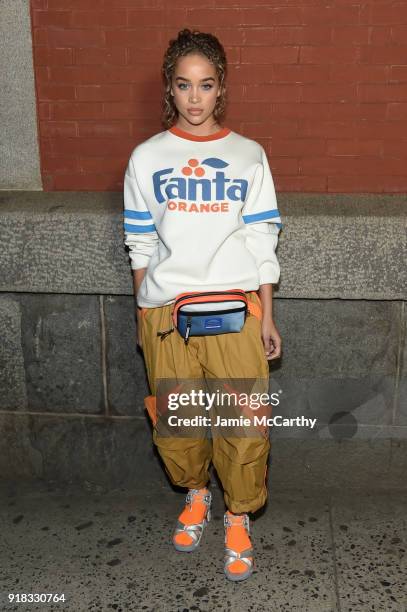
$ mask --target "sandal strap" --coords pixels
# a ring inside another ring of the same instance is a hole
[[[224,526],[225,528],[239,525],[243,525],[245,528],[248,534],[250,535],[250,520],[248,515],[247,514],[243,515],[243,519],[242,523],[238,523],[232,522],[226,513],[224,515]]]
[[[187,492],[186,499],[186,504],[188,504],[192,503],[195,496],[199,497],[202,502],[205,503],[206,506],[210,506],[212,500],[212,496],[211,492],[206,493],[205,495],[199,494],[198,496],[197,491],[198,490],[192,490]]]
[[[254,552],[252,547],[246,549],[240,552],[228,547],[225,547],[225,566],[226,568],[230,565],[236,560],[240,560],[246,564],[248,568],[252,568],[253,564],[253,556]],[[242,522],[233,522],[225,512],[224,516],[225,538],[225,545],[226,543],[226,533],[227,529],[236,526],[243,526],[248,534],[250,534],[250,522],[248,514],[244,514]]]
[[[227,567],[235,561],[239,560],[243,561],[249,568],[253,566],[253,549],[251,548],[241,552],[238,552],[229,548],[225,548],[225,563]]]
[[[192,511],[192,505],[195,500],[203,502],[205,507],[204,511],[204,515],[201,522],[192,524],[184,523],[178,517],[173,534],[173,540],[176,545],[176,549],[179,546],[178,550],[194,550],[199,545],[205,526],[211,519],[211,509],[212,495],[210,491],[204,494],[202,494],[198,489],[190,489],[186,496],[186,505],[183,512],[185,512],[189,506],[190,511]],[[175,539],[178,534],[186,533],[192,540],[192,542],[186,546],[177,542],[177,544]]]
[[[205,519],[200,523],[187,525],[182,523],[178,520],[175,529],[175,535],[180,533],[185,532],[192,537],[195,542],[199,539],[204,527],[204,523]]]
[[[225,556],[229,556],[234,558],[235,559],[244,559],[248,558],[253,557],[253,548],[250,548],[245,550],[241,552],[238,552],[230,548],[225,548]]]

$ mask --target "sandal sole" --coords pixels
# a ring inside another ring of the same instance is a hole
[[[248,578],[252,575],[253,571],[253,569],[252,568],[247,571],[247,572],[240,574],[232,574],[228,572],[226,568],[224,568],[224,572],[227,578],[232,581],[240,581],[244,580]]]

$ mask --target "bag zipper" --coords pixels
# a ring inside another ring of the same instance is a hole
[[[188,344],[190,331],[192,325],[191,316],[188,316],[187,320],[187,324],[185,337],[184,340],[185,344]]]
[[[213,316],[217,314],[225,314],[244,311],[247,309],[246,306],[241,306],[243,307],[236,308],[229,310],[206,311],[202,312],[196,311],[197,312],[184,313],[180,312],[185,316],[186,314],[188,317],[199,316]]]
[[[228,294],[228,293],[227,289],[226,291],[222,291],[202,292],[197,292],[189,294],[186,294],[174,301],[174,308],[177,304],[177,303],[185,299],[192,297],[198,297],[197,293],[201,296],[210,295],[223,295],[225,294],[231,295],[229,296],[238,295],[241,297],[244,296],[247,301],[247,299],[243,290],[233,290],[233,293]]]
[[[205,295],[223,295],[226,293],[222,291],[216,291],[210,292],[200,293],[199,296],[195,294],[189,294],[177,299],[174,303],[174,307],[172,313],[174,317],[181,306],[181,302],[191,297],[200,297],[204,298]],[[237,296],[244,302],[246,307],[248,306],[247,298],[244,291],[237,291],[236,292],[229,294],[227,298],[221,301],[225,302],[234,301],[238,301],[232,296]],[[208,303],[203,298],[203,301],[198,301],[192,303],[197,304]]]

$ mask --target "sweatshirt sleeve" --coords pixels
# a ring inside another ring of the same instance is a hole
[[[242,210],[242,217],[246,227],[246,247],[255,259],[259,272],[259,284],[278,283],[280,276],[280,268],[275,251],[277,246],[279,233],[282,226],[280,214],[278,209],[274,184],[268,161],[263,147],[261,147],[262,157],[262,163],[257,167],[254,179]]]
[[[152,216],[148,209],[147,205],[142,196],[137,180],[133,162],[130,158],[125,174],[124,183],[124,244],[130,248],[129,255],[131,262],[131,269],[133,270],[147,267],[149,261],[158,244],[158,236]]]

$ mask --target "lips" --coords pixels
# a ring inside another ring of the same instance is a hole
[[[190,108],[192,109],[188,109],[188,112],[192,114],[199,114],[204,111],[202,109]]]

